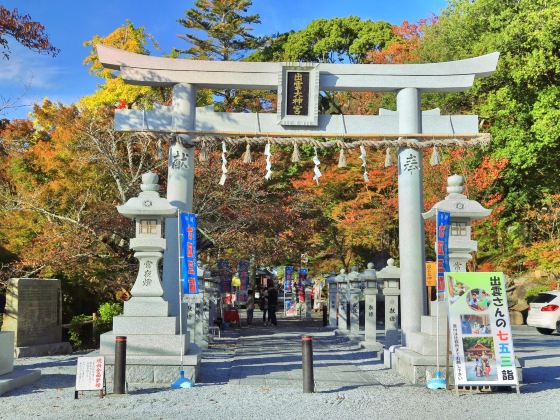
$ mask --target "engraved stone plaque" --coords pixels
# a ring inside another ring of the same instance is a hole
[[[59,279],[38,279],[17,278],[9,280],[6,296],[6,304],[2,331],[13,331],[15,336],[15,347],[30,346],[61,342],[62,336],[61,315],[61,284]]]

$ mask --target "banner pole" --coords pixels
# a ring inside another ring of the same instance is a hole
[[[177,240],[178,245],[179,281],[178,280],[179,303],[179,325],[180,333],[182,338],[181,340],[180,357],[181,371],[185,370],[184,369],[184,350],[185,342],[184,344],[185,337],[183,333],[182,324],[183,317],[182,308],[182,283],[181,285],[182,277],[182,272],[181,249],[181,226],[180,209],[177,209],[177,217],[178,221],[177,226],[178,242]]]

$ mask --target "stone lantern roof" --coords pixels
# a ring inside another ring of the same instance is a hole
[[[463,193],[464,189],[464,178],[459,175],[453,175],[448,178],[448,183],[447,190],[448,194],[444,200],[438,202],[428,211],[421,214],[425,220],[435,219],[437,210],[450,212],[452,218],[467,218],[471,220],[476,220],[484,218],[490,215],[493,210],[484,208],[481,204],[476,201],[468,199]]]
[[[117,207],[118,212],[126,217],[133,219],[140,216],[171,216],[177,214],[177,209],[169,204],[166,198],[161,198],[158,192],[159,188],[158,182],[159,178],[157,174],[149,172],[142,175],[141,191],[137,197],[130,198],[125,204]]]
[[[400,268],[395,266],[394,265],[394,260],[395,259],[391,258],[387,261],[387,266],[381,270],[377,272],[377,278],[380,279],[400,279],[401,274],[400,272]]]
[[[371,262],[367,264],[367,267],[361,275],[361,279],[366,281],[370,281],[378,279],[377,278],[376,269],[375,271],[374,266]]]

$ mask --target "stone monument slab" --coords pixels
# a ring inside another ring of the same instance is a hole
[[[13,371],[13,359],[14,333],[10,331],[0,332],[0,376]]]
[[[6,295],[6,305],[3,320],[2,331],[12,331],[14,335],[15,357],[71,353],[72,349],[69,343],[62,342],[62,300],[60,279],[51,279],[14,278],[9,280]]]
[[[0,395],[22,386],[31,384],[35,382],[40,378],[41,374],[39,370],[29,370],[21,366],[14,368],[14,354],[13,350],[14,346],[14,331],[6,331],[4,332],[0,332]]]

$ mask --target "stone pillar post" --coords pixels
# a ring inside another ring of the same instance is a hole
[[[385,302],[385,348],[398,344],[401,340],[401,335],[398,330],[399,310],[399,297],[400,293],[399,286],[401,271],[398,267],[394,266],[394,260],[390,258],[387,262],[388,265],[382,270],[378,272],[378,278],[383,281],[383,294]]]
[[[365,293],[365,336],[364,347],[379,350],[382,348],[381,344],[377,342],[376,332],[377,328],[376,309],[377,311],[377,296],[378,292],[377,285],[377,277],[375,269],[373,267],[373,263],[368,263],[367,269],[362,273],[361,277],[365,285],[364,295]]]
[[[338,329],[340,332],[347,333],[349,330],[348,326],[347,307],[348,298],[347,291],[348,286],[346,281],[346,277],[345,270],[341,268],[340,274],[336,277],[337,289],[338,311]]]
[[[334,328],[338,327],[337,326],[337,285],[335,277],[330,277],[327,281],[328,285],[329,307],[329,327]]]
[[[304,290],[305,290],[305,320],[309,321],[312,319],[311,312],[311,299],[312,289],[308,286],[306,286]]]
[[[195,164],[194,155],[194,148],[190,142],[191,138],[187,135],[177,135],[175,140],[169,149],[168,166],[167,199],[171,205],[185,212],[192,212],[192,202]],[[165,219],[165,236],[167,240],[167,247],[164,254],[163,273],[163,280],[164,298],[169,302],[170,314],[177,316],[179,311],[178,252],[178,222],[176,216]],[[176,84],[173,89],[173,122],[175,130],[189,130],[194,129],[195,123],[196,99],[196,87],[190,84]],[[184,304],[183,326],[187,326],[186,317],[186,304]]]
[[[404,310],[402,316],[403,345],[406,341],[406,335],[420,330],[421,317],[424,313],[424,303],[426,299],[426,291],[424,285],[425,270],[424,261],[424,229],[421,213],[423,209],[422,168],[422,155],[420,150],[404,147],[399,149],[398,156],[399,241],[402,290],[402,301]],[[405,134],[422,133],[422,120],[420,92],[417,88],[404,88],[397,93],[397,109],[399,121],[399,133]]]
[[[376,314],[377,306],[377,288],[368,288],[364,291],[365,297],[365,305],[366,309],[365,320],[365,340],[366,344],[373,344],[377,342],[376,332],[377,326]]]
[[[351,271],[347,277],[348,282],[347,287],[348,296],[349,300],[350,318],[350,329],[352,333],[356,335],[359,334],[359,302],[361,291],[359,287],[361,281],[357,266],[353,266]]]
[[[385,324],[386,348],[397,344],[400,340],[398,329],[399,306],[398,303],[400,292],[398,288],[384,288],[383,293],[385,297]]]

